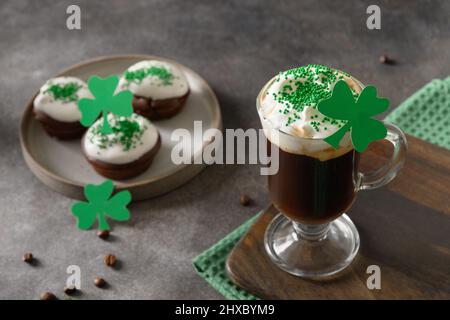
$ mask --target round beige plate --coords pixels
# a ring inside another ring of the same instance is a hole
[[[203,132],[210,128],[221,129],[221,115],[218,101],[214,93],[204,79],[192,70],[173,61],[158,57],[145,55],[128,55],[103,57],[86,61],[69,68],[57,75],[68,75],[78,77],[86,81],[90,76],[95,75],[103,77],[113,74],[121,75],[127,68],[138,61],[151,59],[168,61],[176,65],[184,71],[190,86],[190,95],[183,110],[172,118],[167,120],[153,122],[159,130],[162,141],[162,145],[151,166],[146,172],[135,178],[123,181],[115,181],[116,189],[128,189],[133,194],[133,200],[140,200],[156,196],[172,190],[185,183],[201,171],[207,165],[201,164],[189,164],[175,165],[171,160],[171,149],[177,142],[170,139],[173,129],[184,128],[188,130],[193,138],[193,158],[201,157],[203,149],[208,142],[200,135],[194,135],[194,120],[201,120]],[[33,97],[28,104],[23,116],[20,131],[20,137],[23,155],[27,164],[33,173],[46,185],[56,191],[73,198],[84,199],[83,188],[85,184],[102,182],[106,179],[97,174],[86,161],[81,152],[80,140],[66,142],[49,137],[34,118],[32,113]]]

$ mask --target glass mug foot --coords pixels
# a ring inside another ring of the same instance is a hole
[[[355,226],[348,216],[344,214],[330,223],[319,225],[301,225],[293,222],[280,213],[271,222],[266,230],[264,242],[266,251],[271,259],[278,267],[291,274],[305,278],[314,279],[321,279],[333,276],[349,266],[355,257],[359,249],[360,243],[359,235]]]

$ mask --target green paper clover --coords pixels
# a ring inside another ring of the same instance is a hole
[[[347,131],[351,129],[351,137],[354,148],[359,152],[363,152],[367,147],[370,142],[385,138],[387,134],[387,130],[382,122],[372,118],[374,116],[387,110],[389,102],[386,98],[381,98],[377,97],[377,89],[373,86],[368,86],[363,89],[356,101],[348,84],[344,81],[340,80],[335,85],[331,96],[319,102],[318,107],[319,112],[331,118],[348,121],[345,125],[332,135],[323,140],[335,148],[338,148],[339,143]]]
[[[132,100],[134,95],[128,90],[121,91],[115,95],[115,92],[120,78],[116,75],[114,75],[104,79],[93,75],[88,81],[88,87],[95,99],[84,98],[79,100],[78,107],[82,115],[80,122],[83,126],[88,127],[92,125],[97,119],[102,112],[103,116],[103,125],[101,131],[105,135],[113,132],[108,122],[107,115],[109,111],[115,115],[127,117],[133,113]]]
[[[77,219],[77,225],[79,229],[86,230],[92,226],[98,215],[98,226],[99,230],[110,230],[110,227],[106,220],[106,216],[107,216],[117,221],[127,221],[130,217],[130,212],[126,207],[131,201],[131,194],[127,190],[119,192],[112,197],[111,198],[114,188],[113,182],[110,180],[106,180],[106,181],[98,185],[89,184],[85,186],[84,191],[85,196],[88,202],[78,202],[74,203],[71,209],[72,213]]]

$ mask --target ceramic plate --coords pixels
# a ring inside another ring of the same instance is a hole
[[[214,93],[204,79],[190,69],[173,61],[158,57],[146,55],[117,56],[102,57],[80,63],[62,71],[57,75],[73,76],[78,77],[86,81],[92,75],[97,75],[103,77],[115,74],[121,75],[128,67],[139,61],[149,59],[167,61],[176,65],[184,71],[190,86],[190,94],[184,108],[171,119],[153,122],[160,132],[162,145],[151,166],[146,172],[132,179],[121,181],[115,181],[116,189],[127,189],[133,194],[133,200],[140,200],[156,196],[172,190],[185,183],[201,171],[206,166],[202,164],[191,164],[175,165],[171,160],[171,149],[177,142],[170,139],[173,129],[184,128],[190,131],[194,141],[193,158],[201,157],[202,151],[208,142],[199,135],[193,134],[195,120],[202,120],[202,131],[212,128],[221,129],[221,115],[218,101]],[[28,104],[22,118],[20,136],[23,155],[28,166],[35,175],[46,185],[58,192],[70,197],[80,199],[84,198],[83,191],[84,184],[103,182],[105,178],[97,174],[83,157],[80,140],[62,141],[49,137],[34,118],[32,113],[33,97]]]

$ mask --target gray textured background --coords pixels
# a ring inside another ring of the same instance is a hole
[[[265,178],[258,176],[258,166],[214,166],[207,169],[187,185],[163,197],[132,205],[132,222],[115,225],[113,241],[105,242],[96,238],[95,231],[79,232],[68,209],[72,201],[46,188],[28,170],[22,158],[17,134],[21,115],[27,101],[45,80],[61,69],[82,60],[102,55],[129,53],[153,54],[175,59],[197,71],[212,85],[221,103],[224,126],[228,128],[260,127],[254,108],[254,99],[263,83],[278,71],[309,63],[321,63],[347,70],[365,83],[377,84],[381,95],[391,98],[391,109],[432,78],[450,75],[450,1],[376,1],[382,7],[382,31],[369,31],[365,26],[367,1],[131,1],[0,1],[0,205],[0,298],[36,299],[43,290],[51,290],[61,298],[66,277],[65,268],[72,263],[82,268],[82,299],[136,298],[201,299],[222,297],[196,275],[191,265],[192,258],[224,236],[268,203]],[[70,31],[65,28],[66,6],[72,3],[80,5],[82,12],[82,31]],[[103,266],[102,256],[110,250],[122,261],[120,270],[114,271]],[[41,263],[32,268],[21,261],[24,251],[32,251]],[[112,285],[107,291],[93,287],[92,277],[102,275]],[[384,51],[400,62],[394,66],[379,65],[378,58]],[[252,207],[242,208],[238,202],[240,192],[248,193],[255,201]]]

